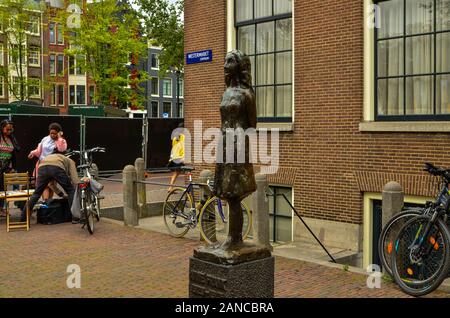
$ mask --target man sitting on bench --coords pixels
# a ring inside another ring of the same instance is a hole
[[[29,211],[32,213],[34,206],[41,196],[50,181],[55,180],[64,190],[68,194],[69,208],[72,204],[77,184],[80,182],[78,176],[77,168],[73,160],[64,156],[64,155],[56,150],[53,154],[49,155],[40,163],[38,171],[38,177],[36,181],[36,189],[29,201]],[[26,220],[26,208],[24,207],[22,211],[21,219],[24,223]]]

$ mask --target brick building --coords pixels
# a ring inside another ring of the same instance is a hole
[[[375,3],[371,0],[313,0],[309,1],[291,0],[191,0],[185,2],[186,53],[209,49],[213,51],[213,62],[187,65],[185,71],[185,123],[192,131],[194,120],[203,119],[203,129],[220,126],[219,106],[224,87],[223,63],[226,52],[238,47],[253,58],[253,82],[256,92],[258,115],[258,127],[280,128],[280,169],[269,177],[274,190],[289,195],[297,209],[327,246],[340,247],[361,253],[365,266],[376,260],[376,244],[381,214],[380,203],[383,186],[389,181],[399,181],[405,191],[405,202],[419,204],[435,194],[436,189],[430,186],[429,177],[422,172],[424,161],[450,167],[450,0],[391,0]],[[280,241],[312,240],[309,234],[285,204],[272,198],[271,205],[273,239]],[[197,163],[197,171],[212,166]]]

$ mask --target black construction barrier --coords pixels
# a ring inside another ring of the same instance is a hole
[[[17,156],[17,170],[21,172],[27,171],[31,174],[33,172],[37,159],[28,160],[28,155],[31,150],[34,150],[42,139],[49,134],[48,128],[51,123],[56,122],[61,125],[69,149],[80,149],[80,138],[81,116],[75,116],[42,115],[12,115],[12,120],[14,123],[14,133],[19,144],[22,150]]]
[[[147,168],[152,169],[159,168],[163,168],[167,166],[170,157],[171,147],[171,137],[172,131],[178,127],[179,123],[185,120],[177,118],[175,119],[168,119],[148,118],[148,136],[147,159]]]
[[[106,153],[98,153],[93,155],[93,160],[97,165],[100,171],[109,170],[121,170],[127,165],[134,164],[136,158],[142,157],[142,141],[143,143],[142,129],[143,119],[113,118],[108,118],[86,117],[86,123],[85,146],[87,150],[94,147],[106,147]]]

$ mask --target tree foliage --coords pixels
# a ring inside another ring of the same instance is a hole
[[[38,82],[36,79],[28,77],[28,68],[30,64],[30,60],[28,56],[30,52],[31,38],[35,32],[41,32],[40,25],[41,14],[45,14],[45,6],[43,2],[38,3],[30,0],[0,0],[0,22],[5,39],[3,50],[8,57],[8,63],[2,63],[0,70],[0,74],[8,88],[9,93],[16,99],[20,101],[28,100],[32,95],[34,91],[32,87],[40,87],[42,82]],[[40,50],[40,40],[36,48]]]
[[[169,71],[178,70],[182,70],[184,66],[184,24],[183,20],[184,6],[184,0],[179,0],[175,3],[170,3],[166,0],[134,0],[135,4],[140,7],[141,20],[144,26],[145,34],[153,44],[162,48],[162,51],[159,56],[160,73],[163,77]]]
[[[138,58],[146,55],[146,43],[141,36],[140,24],[136,13],[127,2],[118,2],[114,0],[101,0],[86,4],[81,15],[77,14],[75,5],[69,6],[67,12],[62,12],[58,17],[59,21],[64,27],[64,32],[70,44],[70,48],[66,49],[65,53],[70,56],[83,58],[77,59],[78,65],[82,71],[87,73],[96,85],[95,102],[107,105],[124,106],[131,104],[139,108],[143,107],[143,96],[137,92],[142,89],[139,84],[146,80],[146,72],[138,71],[137,64]]]

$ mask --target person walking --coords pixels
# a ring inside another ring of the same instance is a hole
[[[169,162],[167,166],[173,173],[170,180],[170,186],[168,192],[172,191],[175,182],[181,171],[180,168],[184,166],[185,148],[185,135],[181,131],[184,127],[184,123],[180,123],[177,128],[174,132],[172,136],[172,147]]]
[[[13,122],[8,119],[6,119],[0,122],[0,190],[4,192],[4,173],[10,173],[14,171],[16,162],[16,154],[21,150],[13,133],[14,131],[14,127]],[[6,216],[6,213],[4,204],[5,204],[4,200],[0,200],[0,216]]]

